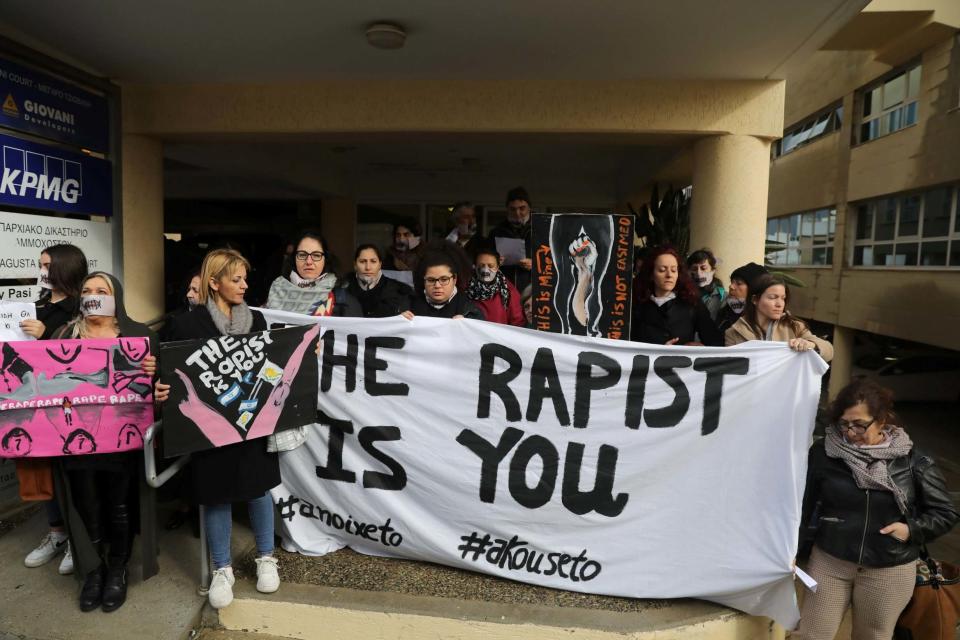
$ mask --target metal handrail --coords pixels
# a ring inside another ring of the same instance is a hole
[[[153,443],[162,430],[162,421],[157,421],[149,426],[144,436],[144,455],[146,483],[153,488],[159,488],[183,468],[190,460],[189,454],[177,459],[159,475],[156,470],[156,455]]]
[[[162,430],[162,420],[158,420],[149,426],[144,436],[144,453],[145,475],[147,484],[153,488],[159,488],[180,471],[190,460],[190,454],[179,457],[159,475],[156,470],[156,453],[153,445]],[[198,506],[200,548],[200,583],[197,591],[202,595],[207,595],[211,578],[211,573],[208,558],[208,548],[205,529],[203,504]]]

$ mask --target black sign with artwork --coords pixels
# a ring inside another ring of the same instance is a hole
[[[532,291],[533,295],[533,321],[535,329],[559,333],[629,340],[631,313],[634,218],[627,215],[558,214],[534,214],[532,227],[534,254]]]
[[[163,455],[167,457],[237,443],[316,422],[318,377],[317,359],[315,353],[319,330],[318,324],[249,334],[164,344],[160,352],[161,381],[171,385],[170,397],[163,405]]]

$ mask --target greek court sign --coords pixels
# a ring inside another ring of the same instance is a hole
[[[282,484],[272,491],[290,549],[316,556],[348,545],[362,553],[425,560],[554,588],[637,598],[702,598],[773,619],[792,629],[798,618],[791,565],[796,548],[807,456],[825,363],[814,353],[796,354],[784,344],[750,343],[733,348],[664,347],[540,332],[477,321],[395,318],[374,320],[322,318],[318,418],[304,446],[281,455]],[[308,317],[265,311],[269,323],[310,322]]]
[[[47,247],[57,244],[73,244],[80,248],[87,257],[89,270],[112,270],[112,250],[111,225],[106,223],[0,211],[0,280],[29,279],[36,281],[40,268],[40,253]],[[35,286],[14,286],[0,286],[0,301],[35,300],[39,295],[39,288]]]

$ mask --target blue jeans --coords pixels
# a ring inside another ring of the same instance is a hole
[[[214,570],[223,568],[231,565],[232,504],[227,504],[204,505],[204,520],[206,535]],[[274,547],[274,514],[272,498],[269,492],[261,497],[248,502],[248,510],[259,556],[272,555]]]

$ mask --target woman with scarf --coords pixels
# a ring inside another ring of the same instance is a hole
[[[792,350],[799,352],[814,350],[828,363],[832,358],[833,350],[831,343],[814,335],[803,321],[793,316],[786,308],[789,294],[789,290],[784,280],[778,276],[767,274],[755,278],[751,285],[746,305],[741,317],[724,333],[726,347],[753,340],[786,342]]]
[[[232,603],[234,578],[231,562],[232,502],[246,502],[257,548],[256,569],[258,592],[271,593],[278,589],[280,582],[274,550],[274,509],[269,490],[281,483],[277,452],[269,452],[263,438],[191,453],[191,489],[196,502],[204,506],[204,523],[214,571],[208,594],[210,606],[219,609]],[[267,330],[263,315],[249,308],[244,301],[250,264],[238,251],[219,248],[207,254],[201,268],[201,286],[198,304],[192,311],[176,318],[171,332],[173,340],[205,339],[239,335]],[[161,404],[169,398],[170,385],[157,382],[155,398]],[[177,407],[165,407],[175,411]]]
[[[78,603],[84,613],[100,607],[105,613],[119,608],[125,602],[128,582],[127,565],[131,551],[133,537],[138,525],[138,480],[143,468],[142,451],[64,456],[54,468],[55,489],[69,534],[76,574],[83,581]],[[126,313],[121,283],[113,275],[95,271],[84,279],[80,292],[80,315],[52,335],[54,339],[85,339],[131,337],[148,337],[152,354],[156,354],[157,336],[148,327],[129,318]],[[142,361],[143,371],[152,378],[156,372],[156,357],[148,354]]]
[[[441,318],[460,319],[465,318],[483,320],[483,314],[470,300],[464,291],[470,272],[469,261],[458,246],[442,240],[430,248],[425,254],[414,274],[415,293],[412,299],[411,309],[401,315],[410,320],[416,315]]]
[[[749,291],[749,283],[760,276],[768,273],[766,268],[755,263],[751,262],[734,270],[731,274],[728,291],[719,312],[716,317],[716,323],[719,331],[723,333],[739,319],[745,309]]]
[[[327,242],[320,234],[308,231],[301,234],[294,246],[294,251],[285,266],[286,276],[282,275],[274,280],[269,291],[266,308],[318,316],[359,317],[362,313],[358,301],[342,287],[337,288],[337,277],[330,266],[334,259],[329,252]]]
[[[910,438],[899,424],[893,411],[892,392],[862,377],[840,391],[830,409],[831,423],[824,439],[815,443],[810,450],[801,522],[805,531],[814,531],[808,573],[819,583],[818,591],[805,594],[799,628],[791,637],[806,640],[833,640],[847,608],[853,606],[853,638],[890,640],[897,619],[913,594],[919,548],[950,530],[960,518],[952,502],[945,480],[932,458],[915,449]]]
[[[710,314],[711,319],[716,320],[727,294],[721,281],[716,275],[717,260],[713,253],[706,247],[692,253],[687,259],[687,266],[694,281],[698,287],[702,302]]]
[[[666,344],[722,346],[723,338],[700,299],[698,292],[676,250],[668,246],[653,248],[647,255],[641,267],[638,281],[638,298],[634,305],[631,333],[634,341],[657,344]]]
[[[500,259],[495,247],[483,246],[476,251],[474,262],[474,273],[467,290],[467,296],[480,310],[487,321],[515,326],[525,326],[526,322],[518,290],[504,275],[500,270]]]
[[[27,334],[37,339],[48,339],[76,316],[79,310],[80,291],[88,272],[87,260],[81,249],[73,245],[61,244],[48,247],[40,253],[40,271],[37,284],[41,289],[41,296],[36,302],[36,319],[28,319],[21,322],[20,327]],[[63,518],[58,502],[55,498],[44,502],[50,529],[38,546],[27,555],[24,561],[25,566],[32,568],[44,565],[60,553],[65,553],[57,570],[62,576],[73,573],[73,559]],[[48,460],[16,460],[17,469],[22,473],[29,468],[38,469],[38,465],[45,465],[44,469],[50,468]]]
[[[354,260],[354,272],[344,278],[343,286],[349,294],[359,302],[363,317],[378,318],[396,316],[409,309],[412,289],[402,282],[383,276],[382,267],[383,263],[381,250],[373,244],[362,244],[356,250]]]

